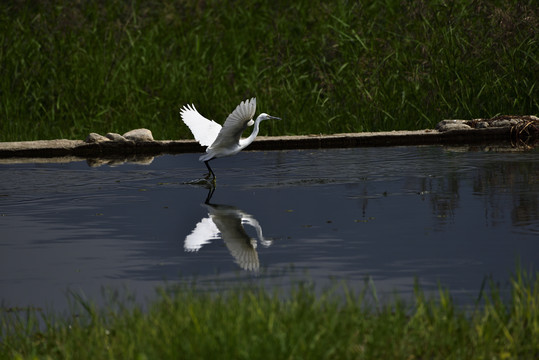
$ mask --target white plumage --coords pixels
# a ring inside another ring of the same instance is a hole
[[[200,114],[193,105],[185,105],[180,111],[181,116],[183,121],[189,128],[197,141],[203,146],[210,146],[216,138],[222,128],[221,125],[212,120],[207,119]]]
[[[235,155],[254,141],[259,131],[259,125],[261,121],[271,119],[280,119],[262,112],[253,122],[256,109],[256,98],[252,98],[241,102],[231,114],[226,119],[222,127],[217,123],[202,116],[196,109],[194,105],[187,105],[181,108],[180,113],[183,121],[189,128],[198,142],[203,146],[207,146],[206,153],[199,158],[200,161],[204,161],[211,175],[215,180],[215,175],[208,163],[211,159],[228,156]],[[254,125],[253,131],[248,138],[242,139],[241,136],[244,130],[250,125]]]
[[[272,241],[263,237],[262,228],[256,219],[251,215],[235,207],[226,205],[210,204],[208,199],[204,205],[208,211],[208,217],[204,218],[198,223],[193,231],[185,238],[184,245],[184,249],[189,252],[193,252],[197,251],[213,240],[221,238],[224,240],[226,246],[238,265],[244,270],[255,271],[259,270],[259,260],[257,250],[257,240],[250,237],[245,228],[245,225],[251,225],[256,231],[258,241],[266,247],[271,245]]]

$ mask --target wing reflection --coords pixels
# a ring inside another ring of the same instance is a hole
[[[257,250],[257,239],[251,238],[243,226],[248,225],[254,228],[259,242],[266,247],[271,245],[272,241],[264,238],[262,228],[257,220],[251,215],[234,206],[209,203],[214,189],[211,189],[203,206],[208,210],[208,217],[202,219],[185,239],[184,244],[185,251],[191,252],[195,252],[199,250],[205,245],[216,239],[222,239],[236,262],[242,269],[250,271],[257,271],[260,267]]]

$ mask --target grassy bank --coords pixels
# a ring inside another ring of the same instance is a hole
[[[0,346],[0,357],[14,359],[52,358],[57,359],[176,359],[180,358],[191,359],[266,359],[346,359],[351,358],[374,359],[530,359],[539,357],[539,277],[519,273],[512,278],[510,299],[504,303],[496,290],[484,295],[478,307],[464,311],[452,302],[449,293],[441,291],[437,299],[427,299],[418,289],[411,305],[397,300],[385,305],[380,305],[365,293],[354,293],[342,287],[316,295],[311,286],[296,286],[288,297],[258,289],[245,288],[218,294],[198,293],[195,288],[185,288],[171,294],[164,293],[146,311],[116,304],[103,311],[98,311],[90,305],[82,303],[85,313],[66,321],[54,322],[50,316],[44,318],[49,327],[43,332],[35,331],[36,320],[26,320],[24,316],[3,323]]]
[[[445,118],[466,118],[489,117],[499,114],[539,114],[539,53],[539,9],[534,0],[522,1],[403,1],[397,0],[313,2],[309,0],[279,1],[240,0],[232,2],[212,0],[183,2],[162,0],[142,1],[107,0],[95,1],[40,0],[0,3],[0,141],[63,138],[83,139],[89,132],[122,132],[139,127],[150,128],[157,139],[192,138],[187,128],[180,124],[178,110],[182,104],[195,103],[200,111],[220,122],[244,97],[257,96],[260,111],[283,117],[285,121],[263,124],[262,135],[352,132],[426,128]]]

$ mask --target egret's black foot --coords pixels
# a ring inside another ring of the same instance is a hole
[[[192,180],[184,182],[183,184],[194,185],[203,186],[207,188],[215,188],[216,186],[216,177],[210,174],[208,174],[201,178]]]
[[[209,188],[215,189],[216,187],[216,179],[215,177],[212,177],[205,179],[208,189]]]
[[[207,186],[211,183],[210,182],[208,179],[204,178],[199,178],[201,179],[196,179],[184,182],[183,183],[183,184],[192,185],[198,185],[206,187]]]
[[[213,186],[216,186],[216,177],[213,173],[209,173],[205,175],[204,179],[208,182],[213,184]]]

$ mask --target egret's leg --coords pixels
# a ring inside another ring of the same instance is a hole
[[[214,183],[216,178],[216,177],[209,164],[209,160],[205,161],[204,162],[206,166],[209,171],[208,178],[211,175],[213,179]]]
[[[205,201],[205,204],[210,204],[210,201],[212,197],[215,190],[215,186],[211,186],[213,187],[210,187]]]

